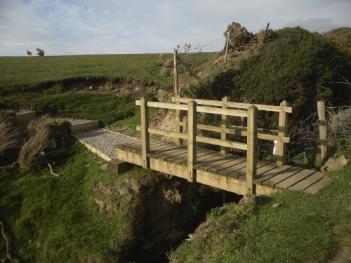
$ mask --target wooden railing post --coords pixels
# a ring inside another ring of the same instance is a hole
[[[143,168],[145,168],[145,169],[149,168],[149,156],[148,156],[150,149],[150,143],[148,129],[148,120],[149,122],[148,115],[148,109],[146,100],[144,98],[140,99],[141,121],[141,140],[142,148]]]
[[[255,190],[254,186],[253,181],[256,176],[257,162],[257,109],[255,106],[251,106],[248,108],[247,131],[247,158],[246,177],[247,195],[250,195],[255,194]]]
[[[327,129],[326,125],[325,108],[325,102],[323,101],[318,101],[317,103],[317,107],[319,123],[319,135],[320,145],[321,159],[321,163],[326,158],[327,154]]]
[[[221,117],[221,129],[222,127],[221,136],[221,140],[227,140],[227,134],[225,130],[227,128],[228,120],[228,116],[224,114]],[[222,107],[223,109],[227,109],[227,107],[228,97],[226,96],[222,98]],[[220,151],[223,155],[227,153],[227,149],[225,147],[221,147],[221,151]]]
[[[196,142],[197,128],[197,121],[196,106],[196,102],[194,101],[190,101],[188,105],[188,144],[187,155],[188,163],[188,181],[191,182],[195,182],[196,180],[196,171],[194,167],[196,163],[197,155],[197,146]]]
[[[174,49],[174,91],[175,95],[178,95],[179,94],[178,81],[178,65],[177,58],[178,56],[177,49]]]
[[[286,135],[287,123],[287,114],[285,110],[280,110],[279,115],[278,126],[278,136],[279,136],[277,144],[277,160],[276,162],[277,166],[283,166],[285,163],[286,153],[285,144],[283,140],[283,139]],[[285,100],[280,103],[280,106],[285,107],[289,106],[288,105],[288,104]]]
[[[176,132],[182,133],[183,131],[183,126],[181,125],[182,119],[182,112],[180,110],[176,110],[175,113],[175,120]],[[180,98],[179,94],[175,95],[176,100],[176,104],[178,104],[179,105],[180,103],[178,99]],[[176,139],[176,143],[177,145],[181,145],[182,144],[182,140],[180,139]]]

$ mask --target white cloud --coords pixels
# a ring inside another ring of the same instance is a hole
[[[262,29],[269,20],[273,28],[300,25],[312,31],[324,31],[339,26],[351,26],[351,1],[347,0],[265,0],[179,0],[175,1],[165,0],[130,0],[126,1],[115,0],[0,0],[0,55],[23,55],[26,48],[34,49],[39,46],[47,50],[47,54],[71,54],[165,52],[170,51],[179,43],[189,42],[197,44],[203,44],[222,37],[222,33],[228,23],[236,20],[253,32]],[[219,40],[218,47],[223,44]]]

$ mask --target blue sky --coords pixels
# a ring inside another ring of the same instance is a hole
[[[278,28],[299,25],[312,31],[323,32],[339,26],[351,26],[351,0],[179,0],[42,0],[0,0],[0,56],[15,55],[24,55],[27,48],[33,51],[38,47],[45,49],[47,55],[92,54],[170,52],[178,44],[189,42],[195,44],[203,44],[221,38],[227,24],[233,21],[239,22],[250,31],[255,32],[264,28],[267,22],[271,23],[272,28]],[[219,47],[223,44],[219,39]]]

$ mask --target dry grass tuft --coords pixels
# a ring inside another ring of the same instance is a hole
[[[39,165],[45,159],[46,153],[50,151],[58,148],[67,144],[70,134],[70,123],[66,122],[59,122],[51,118],[45,116],[37,120],[32,121],[28,126],[27,132],[28,136],[27,140],[21,149],[19,154],[18,163],[21,168],[28,168],[34,165]]]
[[[8,150],[17,148],[20,144],[20,136],[16,128],[15,123],[15,115],[11,113],[5,112],[0,112],[0,156],[3,156]]]

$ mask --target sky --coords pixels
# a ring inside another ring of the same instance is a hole
[[[351,0],[0,0],[0,56],[24,56],[27,48],[33,51],[38,47],[43,48],[47,55],[98,54],[141,53],[156,53],[171,52],[178,44],[189,43],[196,45],[211,43],[207,48],[213,48],[217,45],[223,46],[223,34],[227,25],[233,21],[238,22],[252,32],[256,32],[265,28],[266,24],[270,22],[271,28],[276,29],[289,26],[300,26],[311,31],[323,32],[341,26],[351,26]]]

